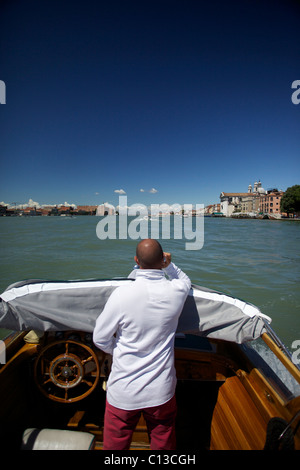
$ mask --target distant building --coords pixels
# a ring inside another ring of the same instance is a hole
[[[5,216],[7,212],[7,206],[0,205],[0,216]]]
[[[69,206],[62,205],[58,207],[58,211],[59,215],[69,215],[73,209],[73,208]]]
[[[260,198],[260,207],[259,209],[261,213],[266,214],[277,214],[277,215],[281,214],[280,207],[280,205],[281,199],[284,193],[283,191],[278,191],[277,189],[273,189],[266,192],[268,193],[264,195]]]
[[[220,200],[221,212],[227,217],[231,217],[234,212],[241,212],[241,203],[243,199],[248,198],[249,198],[249,194],[247,193],[228,193],[222,192],[220,196]],[[251,196],[251,202],[253,198]]]
[[[85,205],[87,206],[77,206],[77,211],[76,209],[75,214],[76,212],[80,215],[95,215],[97,210],[97,208],[98,206]]]
[[[97,208],[96,215],[98,216],[115,215],[115,207],[112,205],[107,203],[103,203],[103,204],[98,206]]]
[[[221,206],[218,202],[218,204],[212,204],[205,207],[205,212],[204,210],[205,215],[212,215],[213,213],[217,213],[221,212]]]
[[[37,216],[41,215],[41,212],[39,208],[33,207],[27,207],[21,211],[21,214],[24,216]]]
[[[223,192],[220,194],[220,198],[221,212],[227,217],[231,217],[234,213],[249,214],[255,214],[259,212],[259,207],[260,199],[262,195],[266,194],[266,192],[259,181],[254,183],[253,190],[252,192],[252,184],[249,184],[247,193],[227,193]]]
[[[257,182],[255,182],[253,187],[253,191],[252,193],[252,188],[251,184],[249,184],[248,189],[248,193],[255,194],[266,194],[266,192],[264,188],[263,189],[260,181]]]

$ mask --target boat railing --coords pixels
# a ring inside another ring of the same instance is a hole
[[[269,348],[275,355],[299,384],[300,384],[300,370],[298,366],[292,361],[292,356],[287,348],[278,337],[274,331],[269,324],[265,321],[265,326],[266,332],[262,334],[261,338]]]

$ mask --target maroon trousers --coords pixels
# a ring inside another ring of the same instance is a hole
[[[153,450],[176,450],[175,423],[177,409],[175,396],[165,404],[159,406],[135,410],[123,410],[112,406],[106,400],[106,407],[104,421],[104,433],[103,450],[127,450],[129,449],[133,433],[141,415],[142,412],[146,421],[152,451]]]

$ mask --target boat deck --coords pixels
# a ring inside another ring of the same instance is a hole
[[[184,341],[179,339],[175,351],[175,361],[178,380],[176,394],[178,409],[176,429],[178,451],[225,450],[263,449],[265,444],[268,424],[273,417],[281,416],[288,423],[300,410],[300,396],[288,398],[282,384],[274,382],[274,377],[266,377],[255,367],[248,362],[249,358],[239,354],[239,346],[231,344],[229,355],[227,343],[202,341],[197,351],[190,342],[188,349]],[[0,369],[1,386],[0,391],[1,408],[0,435],[1,446],[8,450],[17,450],[21,448],[23,431],[28,428],[43,429],[47,428],[91,432],[96,438],[95,450],[101,450],[103,445],[103,427],[106,393],[103,389],[104,375],[102,374],[96,387],[91,394],[80,400],[70,403],[62,403],[51,400],[42,394],[34,380],[34,366],[40,346],[35,344],[25,344],[21,342],[13,351],[8,351],[11,356],[6,365]],[[150,449],[146,424],[142,416],[133,435],[131,450]],[[295,437],[295,448],[300,448],[300,428]],[[199,344],[199,338],[191,339],[192,343]],[[298,418],[293,424],[293,429],[297,428]]]
[[[103,426],[105,395],[99,384],[98,389],[89,397],[78,404],[66,404],[53,403],[37,394],[35,389],[31,389],[27,397],[27,412],[23,409],[23,416],[19,423],[26,423],[26,428],[35,428],[39,429],[46,428],[65,429],[89,432],[95,435],[96,439],[95,450],[101,450],[103,445]],[[176,396],[178,406],[178,410],[176,430],[178,450],[208,450],[210,446],[210,437],[211,421],[221,382],[208,382],[178,381]],[[132,438],[131,449],[150,449],[150,445],[145,421],[142,415]],[[1,436],[6,448],[17,449],[21,447],[22,434],[24,430],[23,426],[14,424],[10,430],[6,429],[5,436]]]

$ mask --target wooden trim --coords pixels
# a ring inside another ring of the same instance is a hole
[[[259,450],[263,449],[266,436],[266,423],[262,417],[254,403],[238,377],[230,377],[220,388],[217,403],[214,410],[211,429],[211,450]]]
[[[254,368],[249,374],[241,370],[237,371],[237,374],[251,398],[260,412],[265,421],[268,422],[272,417],[279,416],[283,417],[288,420],[290,419],[290,415],[286,409],[286,402],[278,393],[258,369]]]
[[[276,356],[279,359],[289,372],[295,379],[299,384],[300,382],[300,371],[287,355],[285,355],[283,351],[279,348],[267,333],[263,333],[261,337],[266,344]]]

